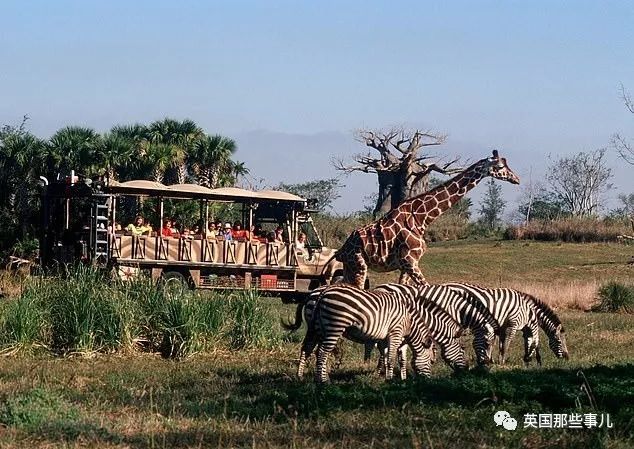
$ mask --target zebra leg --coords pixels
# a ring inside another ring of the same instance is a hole
[[[538,343],[538,330],[532,326],[527,326],[522,330],[523,334],[524,342],[524,361],[526,366],[530,366],[529,365]],[[538,363],[541,364],[541,356]]]
[[[317,341],[317,336],[315,332],[309,329],[304,339],[300,352],[300,356],[298,368],[297,373],[298,378],[301,379],[303,376],[307,360],[312,353],[316,345]]]
[[[510,326],[505,329],[505,332],[501,335],[500,342],[500,365],[504,365],[506,361],[506,355],[509,348],[512,340],[516,331],[514,326]]]
[[[394,368],[394,364],[397,358],[397,354],[400,346],[403,340],[402,331],[403,330],[399,329],[394,332],[388,335],[387,341],[388,345],[388,352],[386,360],[386,380],[391,380],[393,377]]]
[[[484,329],[477,329],[474,334],[473,345],[474,351],[476,355],[477,364],[482,367],[490,364],[490,360],[487,355],[489,347],[489,337]]]
[[[344,341],[342,338],[337,344],[334,349],[333,351],[333,355],[335,358],[335,362],[333,367],[336,371],[337,370],[341,367],[345,351],[344,350]]]
[[[382,340],[377,342],[377,346],[379,355],[377,362],[377,366],[376,370],[379,375],[386,375],[386,361],[388,354],[388,346],[386,340]]]
[[[406,380],[407,376],[407,344],[402,344],[398,351],[398,362],[400,370],[400,376],[401,380]],[[414,366],[414,362],[412,362],[413,368]]]
[[[368,363],[371,358],[374,347],[377,346],[376,342],[372,341],[370,342],[366,342],[364,345],[364,363]]]

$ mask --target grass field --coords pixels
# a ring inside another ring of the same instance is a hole
[[[7,357],[0,359],[0,447],[100,447],[125,448],[218,447],[401,448],[502,447],[586,447],[631,448],[634,444],[634,316],[585,312],[595,297],[590,288],[611,279],[634,280],[634,268],[626,263],[634,252],[632,247],[613,245],[571,245],[491,241],[471,243],[448,243],[432,246],[424,259],[423,270],[430,281],[463,280],[487,284],[523,286],[542,292],[555,302],[566,327],[571,361],[556,360],[542,337],[543,368],[523,368],[520,337],[515,339],[508,366],[495,368],[487,375],[471,373],[455,378],[444,366],[436,365],[432,379],[412,379],[385,383],[361,359],[360,347],[348,344],[342,368],[332,373],[332,385],[317,389],[311,378],[313,364],[309,365],[308,379],[300,382],[293,377],[301,335],[295,335],[268,351],[214,351],[177,362],[146,354],[96,356],[92,358],[63,358],[47,355]],[[610,413],[613,429],[523,429],[524,413],[592,413]],[[505,409],[520,422],[515,432],[494,426],[493,413]],[[294,308],[270,299],[270,307],[284,317],[292,315]],[[394,279],[393,275],[373,276],[373,283]],[[589,395],[581,389],[585,376],[593,394]]]

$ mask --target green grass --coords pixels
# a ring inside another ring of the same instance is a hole
[[[149,284],[132,284],[119,299],[137,304],[139,317],[129,331],[160,341],[166,328],[188,327],[200,337],[195,356],[176,360],[162,358],[157,351],[124,351],[92,357],[58,357],[45,352],[25,353],[3,359],[0,365],[0,448],[86,447],[135,448],[244,447],[456,448],[522,448],[631,448],[634,437],[634,315],[557,309],[565,325],[571,360],[557,360],[550,351],[544,334],[541,339],[544,366],[523,367],[521,337],[514,339],[507,367],[495,366],[488,375],[471,373],[455,378],[443,364],[434,365],[434,377],[386,383],[375,374],[373,366],[362,363],[362,347],[347,342],[342,368],[332,373],[332,384],[318,389],[311,380],[314,358],[309,364],[306,381],[298,381],[294,376],[301,338],[296,335],[280,339],[279,317],[294,317],[294,307],[274,299],[262,300],[248,294],[231,298],[204,294],[190,311],[174,307],[167,326],[164,297]],[[424,273],[432,281],[465,280],[493,285],[524,282],[548,284],[555,294],[569,282],[599,286],[611,280],[631,280],[633,267],[626,264],[632,247],[596,244],[587,245],[484,241],[432,245],[423,260]],[[523,413],[610,413],[614,429],[547,430],[523,429]],[[505,409],[521,423],[514,433],[494,426],[493,413]],[[591,397],[582,390],[583,372],[593,393]],[[373,276],[373,281],[392,280],[393,274]],[[598,289],[591,285],[586,298],[591,302]],[[27,342],[39,334],[19,331]],[[15,329],[29,329],[30,318]],[[219,335],[220,340],[211,345],[209,339]]]
[[[544,344],[544,367],[522,367],[520,338],[514,342],[508,367],[495,367],[489,375],[469,374],[454,378],[444,366],[436,366],[433,378],[386,383],[361,361],[361,349],[350,344],[342,368],[332,374],[333,384],[320,389],[311,380],[297,381],[293,376],[299,344],[289,342],[269,351],[218,351],[177,362],[150,355],[128,356],[101,356],[95,359],[25,358],[18,357],[0,367],[0,399],[14,404],[11,409],[36,419],[63,404],[73,415],[61,415],[60,422],[42,432],[36,427],[22,424],[22,419],[0,419],[7,429],[0,436],[0,447],[56,446],[75,447],[342,447],[498,447],[628,447],[634,434],[634,332],[630,315],[567,312],[563,314],[572,358],[569,362],[555,359]],[[493,413],[501,408],[519,419],[525,413],[610,413],[615,428],[608,430],[535,430],[519,428],[513,433],[494,427]],[[596,409],[592,408],[589,397],[580,390],[583,380],[578,371],[582,370],[592,388]],[[37,399],[44,391],[53,401]]]

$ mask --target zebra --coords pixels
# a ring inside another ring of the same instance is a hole
[[[294,323],[289,323],[282,321],[282,325],[287,331],[294,332],[300,328],[302,323],[302,316],[305,323],[310,323],[312,318],[316,302],[321,293],[328,286],[324,286],[311,291],[306,302],[298,304]],[[385,353],[388,349],[385,344],[385,340],[370,340],[365,343],[365,352],[364,361],[367,362],[370,357],[367,351],[371,352],[375,346],[379,346],[379,351],[381,355],[380,362],[376,369],[380,373],[385,373],[385,368],[384,359]],[[403,362],[406,355],[406,345],[402,345],[399,349],[399,371],[401,380],[406,380],[406,368]],[[343,346],[339,343],[332,352],[335,359],[334,370],[340,367],[343,357]],[[307,361],[305,353],[301,353],[298,368],[298,375],[301,379]],[[418,368],[419,373],[427,377],[431,377],[431,370],[426,368]],[[431,363],[435,362],[435,354],[432,347],[429,352]],[[416,366],[412,368],[416,371]]]
[[[549,338],[549,346],[557,358],[569,359],[569,354],[566,341],[565,332],[562,322],[550,306],[534,296],[529,294],[520,292],[523,296],[534,308],[538,324]],[[541,366],[541,356],[539,350],[539,345],[536,348],[536,361]]]
[[[461,292],[456,291],[442,285],[427,285],[419,288],[416,292],[416,300],[430,301],[438,305],[449,315],[465,329],[470,329],[474,336],[473,345],[478,366],[486,366],[491,362],[487,352],[499,330],[499,324],[486,306]],[[399,284],[385,284],[377,287],[377,289],[392,291],[399,288]],[[368,354],[368,345],[366,345],[366,357]]]
[[[440,347],[441,357],[455,372],[466,370],[468,366],[461,340],[464,330],[460,323],[436,303],[427,299],[427,295],[434,291],[434,286],[428,285],[383,284],[377,287],[374,291],[387,291],[395,293],[399,292],[403,295],[409,297],[420,314],[430,331],[432,340]],[[406,347],[402,347],[399,358],[404,362],[406,358]],[[366,345],[366,355],[371,350],[372,346]],[[452,295],[457,297],[460,295]]]
[[[524,338],[524,361],[527,366],[535,353],[537,363],[541,365],[541,356],[539,352],[539,326],[543,328],[549,337],[551,347],[558,357],[567,357],[567,349],[562,331],[561,323],[552,310],[538,299],[519,291],[508,288],[499,288],[491,289],[465,283],[450,283],[445,285],[454,290],[462,292],[483,303],[489,310],[498,323],[499,349],[500,364],[504,364],[511,341],[517,331],[521,330]],[[492,349],[490,345],[487,353],[490,358]]]
[[[357,342],[387,340],[386,346],[388,347],[385,373],[386,379],[391,379],[393,372],[392,362],[395,358],[397,349],[403,341],[411,346],[414,354],[413,365],[417,373],[428,376],[431,374],[430,360],[428,352],[431,342],[429,331],[423,324],[408,298],[387,292],[377,292],[362,290],[352,286],[338,284],[322,289],[313,295],[314,301],[312,315],[307,323],[308,329],[302,345],[297,377],[302,378],[306,360],[317,345],[317,362],[315,372],[315,382],[322,383],[328,381],[326,366],[328,357],[342,336]],[[303,304],[297,306],[295,328],[299,319],[301,325]]]

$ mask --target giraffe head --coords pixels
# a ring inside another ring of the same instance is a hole
[[[520,184],[519,176],[514,173],[507,164],[506,159],[502,157],[499,157],[498,150],[493,150],[493,156],[482,161],[485,165],[486,172],[485,176],[490,176],[497,179],[507,181],[513,184]]]

